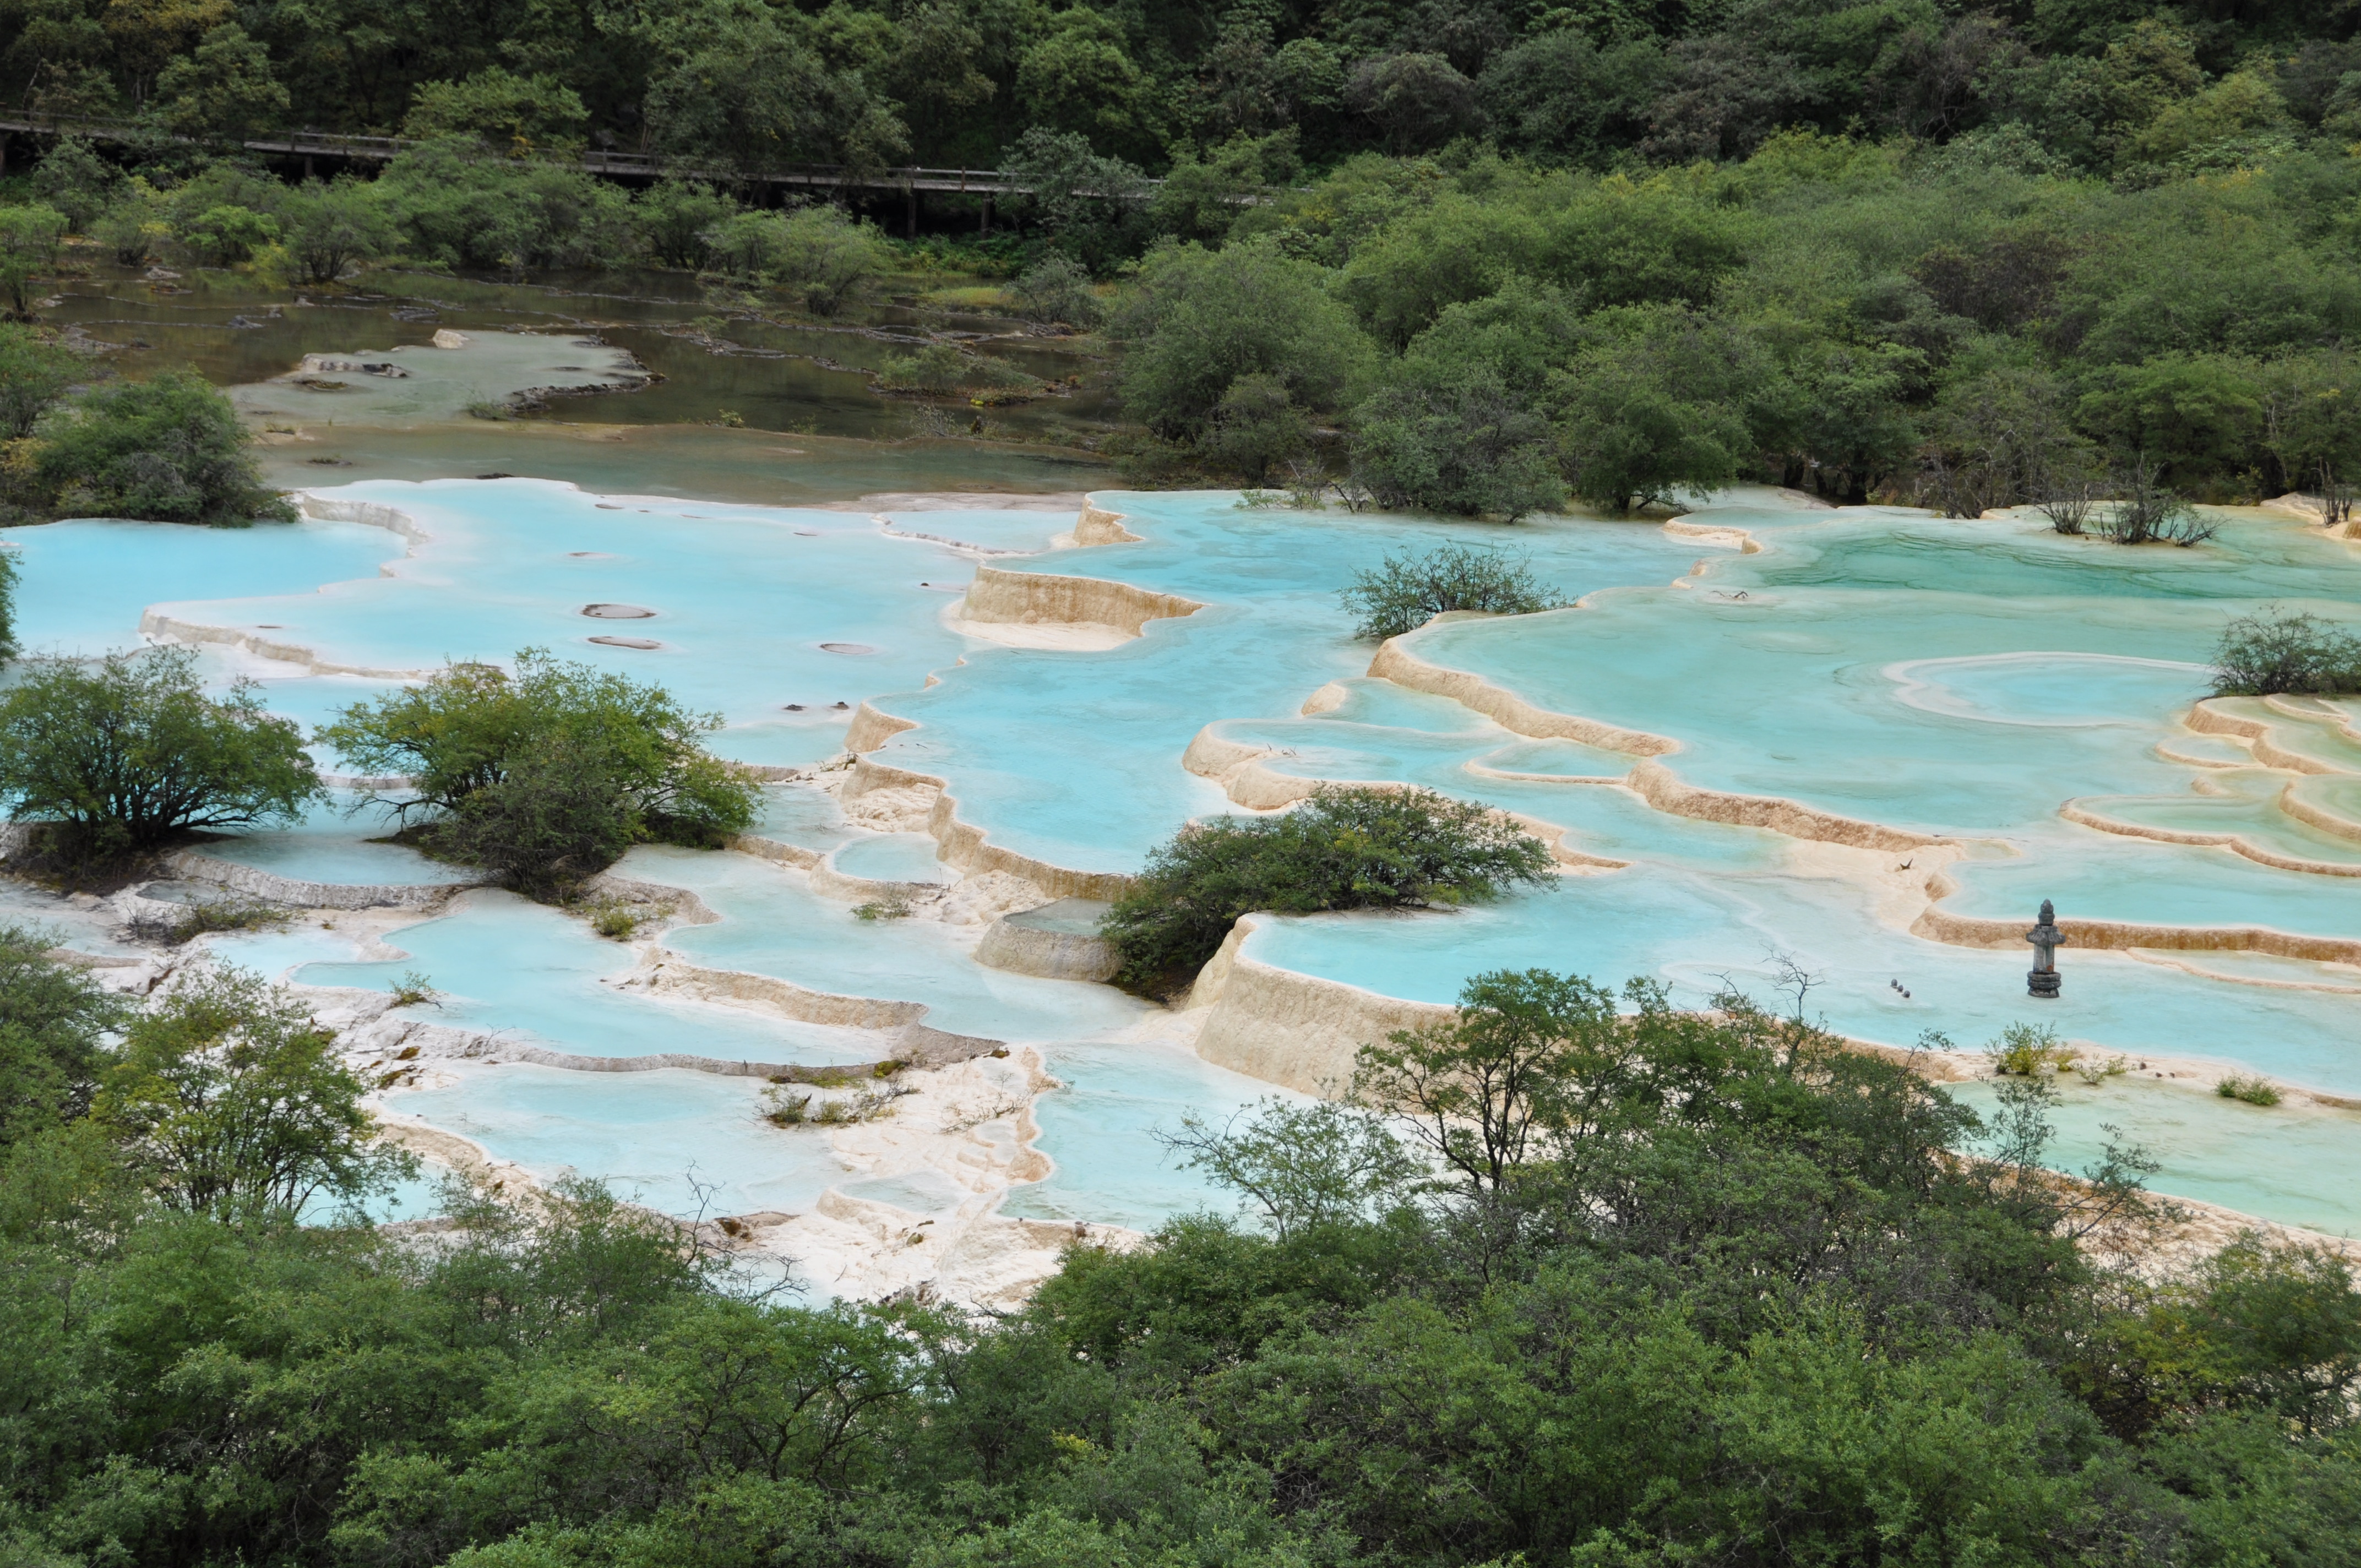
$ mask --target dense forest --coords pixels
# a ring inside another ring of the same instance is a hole
[[[1776,0],[1722,5],[1264,5],[1048,7],[980,0],[873,7],[336,6],[5,0],[4,91],[37,113],[104,115],[135,126],[129,142],[49,141],[39,167],[0,181],[0,275],[20,316],[64,232],[86,233],[125,264],[170,258],[324,286],[376,261],[509,274],[624,263],[696,269],[738,288],[730,308],[835,312],[894,268],[947,264],[1012,280],[1003,303],[1042,325],[1104,332],[1139,433],[1103,444],[1145,482],[1240,478],[1314,498],[1511,519],[1569,501],[1623,510],[1746,478],[1972,513],[2035,502],[2064,531],[2190,544],[2206,532],[2185,504],[2308,492],[2341,521],[2361,459],[2350,340],[2361,317],[2361,7],[2045,1],[2027,9]],[[904,159],[1011,168],[1032,193],[1003,205],[1001,231],[895,239],[824,201],[785,213],[748,172],[803,159],[874,171]],[[265,126],[303,124],[421,137],[381,172],[288,184],[228,145]],[[1024,382],[990,358],[942,345],[888,367],[885,390],[935,395]],[[689,174],[635,191],[587,175],[571,154],[591,144],[653,152]]]
[[[0,942],[0,1553],[31,1568],[1752,1568],[1752,1564],[2322,1568],[2361,1562],[2361,1297],[2342,1257],[2246,1237],[2167,1266],[2130,1150],[2071,1182],[2041,1169],[2052,1091],[2039,1076],[2005,1078],[1999,1113],[1982,1123],[1911,1071],[1734,996],[1705,1014],[1542,970],[1477,977],[1457,1022],[1365,1050],[1356,1106],[1267,1104],[1225,1126],[1180,1125],[1169,1146],[1241,1200],[1236,1212],[1178,1219],[1136,1248],[1080,1241],[1025,1310],[984,1314],[914,1295],[870,1307],[807,1302],[731,1251],[729,1227],[664,1221],[582,1182],[527,1195],[456,1181],[438,1221],[388,1228],[322,1222],[401,1174],[402,1156],[367,1142],[366,1089],[296,1001],[234,970],[190,981],[136,1014],[14,928]],[[1996,1058],[2053,1054],[2030,1030]]]

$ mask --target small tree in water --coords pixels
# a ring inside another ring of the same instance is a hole
[[[2361,637],[2305,613],[2272,605],[2228,623],[2215,652],[2213,687],[2218,696],[2260,696],[2282,693],[2334,694],[2361,691]]]
[[[366,773],[407,777],[404,794],[370,799],[393,812],[425,847],[453,859],[486,867],[510,884],[540,898],[562,897],[640,840],[709,846],[751,823],[758,788],[738,770],[703,750],[698,738],[720,727],[719,717],[686,711],[665,690],[527,649],[517,656],[514,674],[486,663],[455,663],[428,681],[348,708],[315,737]]]
[[[1357,573],[1351,586],[1339,593],[1345,608],[1360,617],[1356,635],[1378,641],[1412,630],[1448,611],[1469,610],[1498,614],[1525,614],[1563,608],[1569,601],[1536,580],[1522,557],[1453,543],[1422,555],[1388,554],[1378,567]]]
[[[1260,818],[1218,817],[1191,825],[1153,853],[1132,891],[1111,906],[1101,929],[1125,960],[1117,982],[1138,992],[1161,993],[1178,989],[1218,949],[1238,916],[1254,911],[1301,913],[1352,908],[1414,908],[1488,900],[1519,885],[1548,884],[1554,866],[1548,847],[1489,807],[1417,789],[1324,786],[1294,810]]]
[[[247,827],[292,820],[324,791],[294,723],[264,713],[258,687],[242,680],[218,699],[201,690],[189,649],[156,649],[108,657],[94,669],[67,659],[38,659],[0,703],[0,799],[16,821],[45,825],[52,851],[77,869],[156,850],[190,829]]]

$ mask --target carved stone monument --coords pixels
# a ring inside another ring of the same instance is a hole
[[[2053,904],[2046,898],[2040,906],[2037,926],[2024,937],[2034,948],[2034,964],[2028,974],[2028,994],[2036,998],[2055,999],[2059,995],[2061,981],[2055,965],[2055,949],[2069,939],[2056,926]]]

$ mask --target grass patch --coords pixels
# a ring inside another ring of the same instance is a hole
[[[291,912],[272,905],[227,899],[202,901],[183,906],[182,913],[172,916],[145,916],[131,923],[136,935],[174,946],[183,945],[199,936],[214,932],[283,929],[291,920]]]
[[[2281,1095],[2277,1087],[2259,1075],[2231,1074],[2220,1079],[2214,1087],[2217,1096],[2263,1107],[2275,1106],[2281,1102]]]

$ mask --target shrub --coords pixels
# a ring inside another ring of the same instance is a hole
[[[104,1056],[106,1034],[120,1024],[128,1005],[82,970],[53,961],[49,956],[59,939],[55,930],[0,924],[0,1149],[9,1148],[27,1137],[70,1122],[85,1112]]]
[[[1345,607],[1360,617],[1355,634],[1376,641],[1401,635],[1448,611],[1473,610],[1497,614],[1527,614],[1564,608],[1567,601],[1535,579],[1524,560],[1496,550],[1448,543],[1422,555],[1389,554],[1377,568],[1357,573],[1351,586],[1339,593]]]
[[[1010,284],[1007,291],[1014,314],[1038,327],[1060,325],[1086,330],[1099,323],[1104,310],[1091,286],[1088,271],[1062,252],[1050,251]]]
[[[440,1006],[441,992],[432,984],[430,978],[419,971],[406,971],[390,988],[393,1007],[402,1007],[419,1005]]]
[[[2090,531],[2115,543],[2133,545],[2162,542],[2188,548],[2214,537],[2220,524],[2207,521],[2175,491],[2158,483],[2158,466],[2140,460],[2126,469],[2119,481],[2120,499],[2093,512],[2089,524]]]
[[[12,547],[0,547],[0,663],[13,657],[17,649],[15,635],[15,593],[20,571],[16,552]]]
[[[490,156],[470,137],[450,137],[406,151],[390,163],[372,190],[414,254],[449,266],[502,269],[514,277],[537,269],[597,265],[630,252],[631,235],[629,200],[617,189],[569,163]]]
[[[1546,846],[1488,807],[1422,790],[1325,785],[1293,810],[1262,818],[1223,817],[1190,825],[1154,852],[1132,890],[1112,905],[1101,928],[1124,960],[1117,982],[1142,992],[1170,992],[1185,983],[1219,948],[1238,916],[1254,911],[1297,913],[1366,907],[1421,907],[1485,900],[1518,885],[1547,885],[1554,862]]]
[[[831,315],[853,297],[864,279],[888,266],[891,255],[874,226],[850,217],[832,206],[813,206],[787,214],[772,212],[741,212],[704,230],[699,236],[709,249],[714,269],[793,292],[815,314]]]
[[[407,776],[412,793],[400,797],[373,796],[368,804],[388,807],[432,851],[493,871],[500,879],[536,897],[558,898],[642,840],[709,846],[751,823],[759,791],[739,771],[703,750],[698,738],[721,727],[719,717],[689,713],[661,689],[527,649],[517,656],[514,674],[483,663],[455,663],[427,681],[349,707],[316,735],[367,774]]]
[[[200,687],[192,650],[162,648],[109,656],[93,668],[68,659],[38,659],[0,701],[0,798],[15,821],[52,824],[54,847],[78,864],[155,850],[188,829],[234,828],[294,819],[324,792],[294,723],[265,713],[258,687],[241,680],[223,698],[209,697]]]
[[[1513,521],[1531,512],[1562,508],[1567,492],[1559,473],[1549,422],[1512,396],[1494,370],[1478,365],[1450,375],[1389,387],[1361,404],[1352,454],[1354,474],[1381,505],[1465,516],[1493,515]]]
[[[38,422],[28,462],[34,483],[54,509],[136,520],[243,527],[258,520],[293,521],[293,506],[264,485],[247,447],[251,440],[228,399],[193,370],[169,370],[149,380],[93,389],[71,403],[53,409]]]
[[[80,357],[68,348],[44,340],[25,327],[0,323],[0,443],[29,435],[41,413],[56,402],[83,367]]]
[[[45,204],[61,215],[72,232],[83,233],[107,205],[113,188],[121,178],[119,171],[98,156],[87,137],[71,135],[60,137],[40,162],[33,176],[33,186]]]
[[[2258,1075],[2226,1075],[2216,1082],[2215,1091],[2218,1096],[2264,1107],[2275,1106],[2280,1102],[2281,1093],[2269,1080]]]
[[[394,247],[397,239],[378,188],[346,178],[332,183],[310,181],[283,198],[286,247],[313,284],[335,283],[357,264],[377,258]]]
[[[537,149],[568,149],[580,147],[588,114],[579,94],[558,79],[546,75],[519,77],[494,64],[459,81],[431,81],[417,86],[401,134],[422,141],[454,136],[474,137],[493,150],[521,158]]]
[[[1303,456],[1312,443],[1312,425],[1306,412],[1294,402],[1283,379],[1272,374],[1249,374],[1234,379],[1213,410],[1207,428],[1197,445],[1204,461],[1224,471],[1240,474],[1259,483],[1273,467]]]
[[[906,355],[889,355],[883,360],[876,381],[882,390],[944,394],[973,389],[1008,389],[1038,386],[1038,380],[1016,367],[988,357],[966,352],[954,344],[937,341]]]
[[[2214,656],[2213,689],[2219,695],[2260,696],[2280,693],[2332,694],[2361,691],[2361,637],[2301,611],[2289,611],[2274,604],[2231,621],[2224,630]]]
[[[739,208],[733,198],[697,181],[664,180],[641,194],[632,202],[631,215],[648,257],[662,265],[699,270],[712,264],[714,258],[705,233],[728,220]]]
[[[36,205],[0,207],[0,293],[5,293],[8,314],[18,320],[30,319],[34,280],[54,268],[58,247],[69,224],[65,216],[51,207]]]
[[[128,1024],[121,1051],[100,1077],[90,1119],[124,1146],[134,1168],[167,1207],[225,1219],[251,1216],[292,1218],[318,1197],[354,1201],[382,1190],[416,1168],[412,1157],[376,1140],[374,1118],[359,1103],[367,1086],[342,1064],[335,1049],[335,1036],[290,995],[241,970],[225,969],[199,974]]]
[[[2053,1028],[2018,1023],[2005,1027],[2000,1039],[1986,1047],[1995,1073],[2003,1076],[2027,1077],[2065,1070],[2074,1054],[2060,1043]]]
[[[203,264],[228,268],[250,260],[256,253],[278,243],[281,228],[277,219],[241,205],[225,203],[207,208],[184,224],[179,231],[179,239]]]

